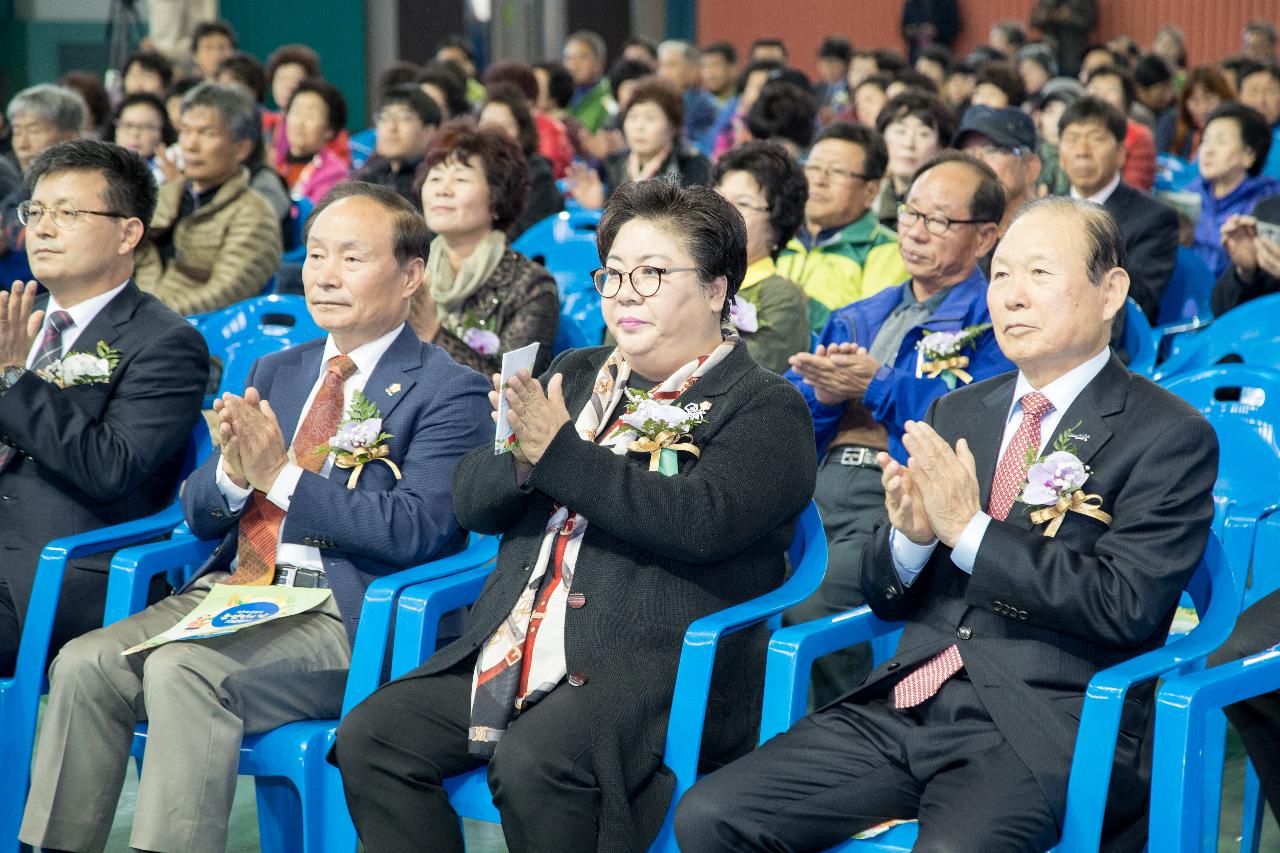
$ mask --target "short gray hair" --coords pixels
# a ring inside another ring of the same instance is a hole
[[[579,30],[572,33],[566,38],[565,43],[578,42],[585,44],[595,55],[601,63],[605,63],[607,59],[607,48],[604,39],[598,34],[589,30]]]
[[[681,53],[685,61],[695,65],[699,63],[701,55],[701,51],[693,44],[687,41],[674,39],[662,41],[658,46],[657,51],[658,55],[670,51],[677,51]]]
[[[71,89],[50,84],[40,84],[21,91],[12,98],[6,109],[6,117],[11,124],[21,114],[33,114],[51,123],[60,130],[69,133],[79,133],[83,127],[87,108],[83,99]]]
[[[1088,278],[1095,285],[1100,285],[1107,273],[1116,267],[1125,268],[1126,257],[1124,238],[1117,221],[1111,213],[1101,206],[1090,201],[1063,196],[1048,196],[1043,198],[1031,200],[1020,207],[1014,218],[1014,222],[1031,213],[1046,210],[1061,220],[1069,218],[1082,224],[1086,247],[1085,265]]]
[[[192,108],[206,107],[217,111],[228,126],[232,136],[236,141],[249,140],[256,145],[261,140],[262,134],[261,120],[257,108],[244,91],[238,88],[207,81],[191,89],[181,100],[180,111],[184,114]]]

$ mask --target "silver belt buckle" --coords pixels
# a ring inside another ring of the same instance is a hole
[[[277,573],[280,579],[275,583],[282,586],[293,587],[297,572],[297,567],[290,565],[277,566]]]
[[[865,462],[868,449],[864,447],[846,447],[842,449],[840,460],[840,464],[844,466],[862,466]]]

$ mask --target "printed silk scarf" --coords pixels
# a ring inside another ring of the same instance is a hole
[[[483,238],[455,273],[444,249],[444,239],[440,236],[435,237],[430,246],[426,267],[428,287],[441,325],[451,330],[461,325],[464,318],[463,306],[467,299],[488,280],[504,256],[507,246],[506,234],[495,229]]]
[[[513,718],[547,695],[566,675],[564,636],[565,614],[582,539],[588,526],[587,518],[556,503],[546,526],[537,561],[513,610],[481,649],[473,674],[468,753],[489,759]],[[574,424],[580,439],[594,443],[607,419],[622,402],[632,368],[616,347],[597,374],[591,397]],[[674,400],[726,357],[740,340],[731,334],[709,355],[686,363],[649,394],[655,400]],[[615,417],[599,442],[618,455],[625,455],[634,434]]]

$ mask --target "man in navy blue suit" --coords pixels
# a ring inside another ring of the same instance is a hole
[[[299,719],[337,717],[365,589],[374,578],[454,552],[465,542],[451,503],[451,475],[461,454],[485,442],[491,428],[487,380],[416,337],[407,323],[410,296],[421,284],[430,236],[420,215],[394,190],[353,182],[336,188],[321,202],[307,227],[303,278],[310,312],[329,337],[261,359],[252,372],[243,398],[228,394],[218,403],[221,449],[187,483],[182,496],[188,523],[196,536],[223,540],[186,589],[119,623],[93,632],[67,645],[51,667],[51,688],[21,839],[45,849],[100,850],[106,842],[136,722],[148,719],[149,735],[130,847],[156,851],[224,850],[241,738]],[[215,638],[170,644],[127,656],[120,652],[167,629],[205,599],[214,583],[323,587],[333,594],[309,611]],[[360,420],[381,457],[355,469],[350,455],[332,450],[351,429]]]

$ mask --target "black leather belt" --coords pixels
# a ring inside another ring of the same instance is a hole
[[[299,567],[282,563],[276,567],[273,584],[285,586],[311,588],[328,588],[329,584],[323,571],[311,568]]]
[[[853,445],[841,445],[830,448],[826,456],[826,460],[833,460],[843,466],[879,469],[880,467],[876,459],[879,450],[869,447]]]

